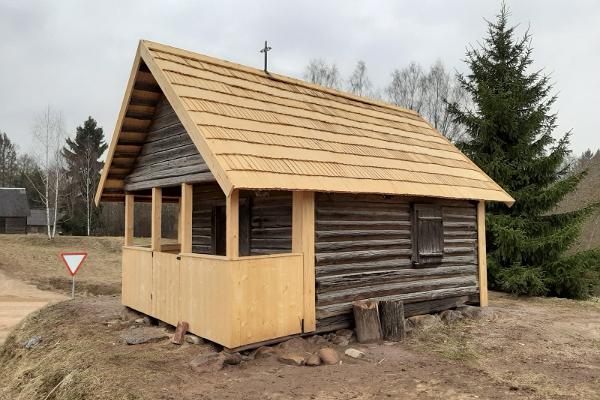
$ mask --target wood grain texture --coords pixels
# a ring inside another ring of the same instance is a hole
[[[301,333],[301,322],[303,310],[302,297],[302,254],[287,254],[259,257],[245,257],[230,261],[226,257],[182,254],[181,259],[181,319],[189,322],[191,332],[227,347],[232,348],[294,334]],[[204,288],[199,292],[198,287]]]
[[[124,179],[124,186],[126,190],[142,190],[157,186],[177,185],[182,183],[199,182],[211,182],[215,179],[173,109],[163,95],[158,103],[146,136],[140,146],[135,146],[134,153],[135,162],[131,170]]]
[[[161,235],[162,213],[162,192],[161,188],[154,187],[152,190],[152,196],[151,219],[151,249],[156,251],[160,251],[161,245]]]
[[[410,199],[395,196],[335,194],[321,194],[316,195],[316,222],[315,237],[317,330],[322,330],[322,324],[338,327],[348,322],[340,322],[352,314],[352,301],[371,298],[391,298],[395,296],[404,301],[407,309],[414,303],[422,302],[434,304],[446,298],[454,298],[478,292],[477,233],[476,207],[468,201],[428,200],[418,198]],[[431,265],[424,268],[414,268],[411,261],[412,249],[411,202],[424,202],[435,202],[440,206],[443,226],[443,257],[439,265]],[[339,318],[332,325],[333,318]],[[429,309],[424,304],[421,309]]]
[[[303,254],[303,284],[304,288],[303,292],[304,304],[304,332],[313,332],[316,328],[315,289],[315,238],[314,234],[315,230],[315,196],[314,192],[306,192],[298,191],[293,193],[292,240],[292,252]]]
[[[181,215],[180,220],[180,233],[181,253],[191,253],[192,251],[193,238],[192,234],[193,218],[193,186],[187,183],[183,183],[181,189],[180,211]]]
[[[229,194],[232,189],[295,190],[393,194],[514,202],[512,198],[436,130],[415,112],[282,76],[265,73],[261,71],[152,42],[141,41],[136,59],[144,61],[149,74],[142,74],[133,89],[152,92],[158,84],[225,194]],[[125,121],[130,133],[148,128],[146,119],[151,111],[143,102],[128,107]],[[160,185],[167,184],[172,177],[165,177]]]
[[[133,246],[134,226],[134,194],[126,194],[125,197],[124,225],[124,246]]]
[[[485,201],[479,201],[477,207],[477,214],[478,250],[479,299],[480,305],[482,307],[488,307],[487,268],[486,241],[485,218]]]
[[[152,252],[150,248],[132,247],[124,246],[122,252],[122,304],[143,313],[150,315],[152,314]]]
[[[233,190],[226,198],[226,254],[229,259],[234,259],[239,257],[239,190]]]

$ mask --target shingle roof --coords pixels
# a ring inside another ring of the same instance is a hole
[[[31,209],[30,215],[27,219],[27,226],[42,226],[47,225],[47,217],[45,209]],[[54,218],[54,207],[49,210],[50,214],[50,224],[53,224]],[[61,213],[59,213],[59,221],[61,216]]]
[[[0,188],[0,217],[24,217],[29,216],[30,213],[26,191],[24,188]]]
[[[142,41],[137,52],[158,83],[224,191],[228,193],[233,189],[274,189],[380,193],[515,202],[508,194],[419,115],[415,112],[293,79],[152,42]]]

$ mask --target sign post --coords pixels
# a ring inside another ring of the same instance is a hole
[[[68,252],[59,254],[60,255],[67,268],[67,269],[72,277],[72,299],[74,299],[75,291],[75,274],[77,273],[83,262],[87,257],[87,253],[83,252]]]

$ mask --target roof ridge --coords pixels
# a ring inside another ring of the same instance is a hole
[[[263,70],[238,63],[206,55],[201,53],[164,44],[144,39],[139,42],[141,42],[147,45],[155,45],[180,52],[190,53],[200,57],[204,61],[219,66],[224,66],[228,68],[232,68],[240,71],[286,83],[302,86],[311,89],[352,100],[409,114],[422,120],[425,120],[418,112],[382,101],[356,95],[341,90],[330,88],[303,80],[276,73],[264,72]]]

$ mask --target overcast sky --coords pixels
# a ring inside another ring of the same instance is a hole
[[[348,76],[358,59],[366,61],[371,81],[383,88],[389,80],[391,71],[414,60],[427,67],[439,57],[448,67],[461,71],[466,70],[463,62],[466,46],[477,43],[484,35],[486,28],[484,18],[493,19],[499,8],[500,1],[465,0],[441,1],[347,1],[305,0],[297,2],[271,1],[151,1],[50,1],[0,0],[0,131],[4,131],[26,152],[32,145],[31,133],[34,117],[48,105],[63,113],[66,127],[70,134],[91,114],[111,137],[138,40],[144,38],[256,67],[262,68],[262,55],[258,52],[266,38],[272,47],[269,65],[273,72],[300,78],[309,59],[318,57],[337,63],[343,75]],[[600,2],[591,0],[553,1],[546,0],[526,1],[508,0],[512,22],[520,25],[520,34],[529,26],[533,37],[535,67],[550,72],[559,98],[556,104],[561,131],[573,129],[572,146],[576,154],[588,148],[600,149],[600,132],[596,123],[600,109]]]

